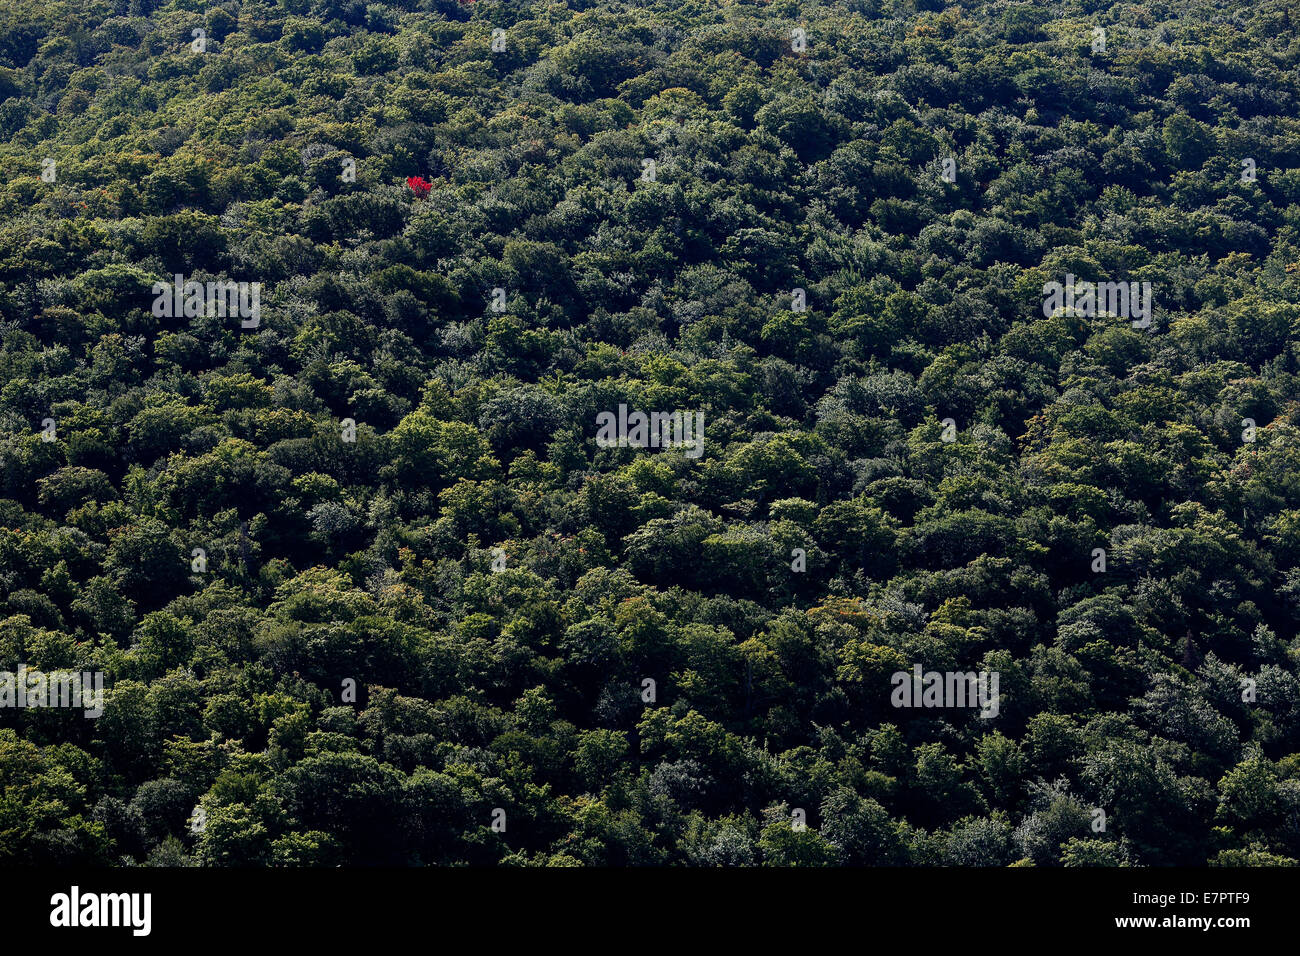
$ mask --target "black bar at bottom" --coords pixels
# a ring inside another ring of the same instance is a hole
[[[117,939],[130,945],[191,940],[240,943],[369,940],[400,929],[432,931],[455,926],[498,943],[514,934],[536,941],[631,939],[643,934],[723,931],[732,943],[751,936],[761,941],[785,928],[804,934],[851,923],[857,933],[870,934],[874,928],[926,939],[1005,940],[1123,938],[1185,939],[1192,934],[1230,944],[1261,930],[1272,935],[1293,925],[1282,913],[1300,883],[1295,869],[882,869],[774,870],[388,869],[276,870],[41,869],[0,871],[9,931],[19,940],[39,936]],[[51,921],[70,924],[75,885],[79,922],[119,922],[118,926],[54,926]],[[144,913],[144,893],[149,894],[147,936]]]

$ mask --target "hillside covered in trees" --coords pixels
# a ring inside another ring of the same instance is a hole
[[[1300,14],[1287,0],[1135,2],[592,0],[7,0],[0,9],[0,671],[0,864],[251,865],[1270,865],[1300,860]],[[995,675],[992,709],[899,702],[895,677],[933,672]],[[103,710],[23,706],[13,674],[99,673]],[[643,412],[698,425],[690,441],[602,440],[599,422]]]

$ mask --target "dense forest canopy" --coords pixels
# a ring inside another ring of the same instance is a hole
[[[1300,860],[1300,14],[1287,0],[1045,3],[431,0],[5,0],[0,22],[0,670],[12,672],[0,718],[0,863],[639,865],[1266,865]],[[102,675],[102,712],[13,704],[30,672]],[[995,679],[993,707],[934,706],[918,692],[931,673]],[[629,435],[636,413],[654,418],[655,443]]]

